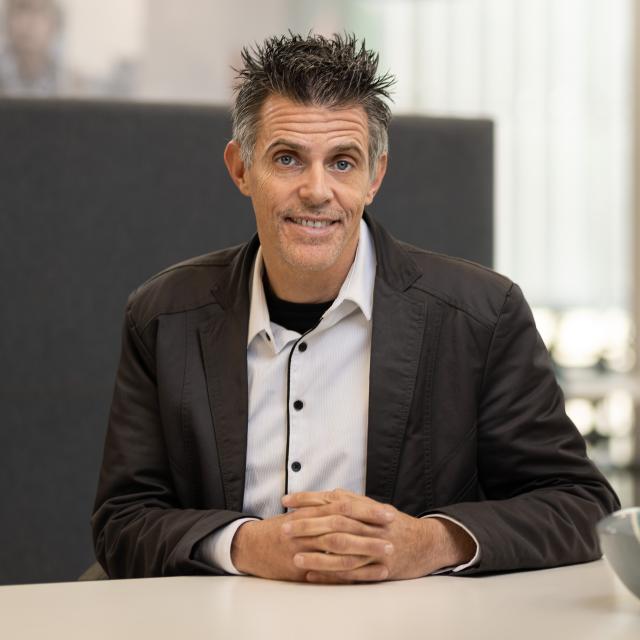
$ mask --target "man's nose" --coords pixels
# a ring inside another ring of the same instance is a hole
[[[328,183],[325,168],[321,163],[311,165],[304,173],[299,190],[299,195],[301,200],[306,203],[315,206],[323,204],[331,200],[332,196],[332,192]]]

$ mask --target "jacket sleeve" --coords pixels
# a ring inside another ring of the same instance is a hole
[[[495,327],[486,362],[478,404],[477,439],[477,460],[480,486],[486,500],[450,505],[437,511],[457,519],[475,533],[481,549],[481,562],[457,575],[481,572],[540,568],[598,559],[600,552],[595,526],[600,518],[619,507],[618,499],[610,486],[586,455],[584,440],[565,413],[563,395],[558,385],[545,347],[537,332],[531,312],[518,286],[511,285]]]
[[[111,578],[126,578],[194,574],[215,574],[223,572],[195,558],[195,546],[208,534],[246,514],[222,510],[204,510],[185,508],[180,504],[173,486],[168,455],[166,450],[159,408],[154,359],[138,334],[129,307],[123,333],[122,346],[92,521],[94,543],[97,559]]]

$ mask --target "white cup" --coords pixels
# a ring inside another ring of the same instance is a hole
[[[640,599],[640,507],[631,507],[614,512],[603,519],[596,525],[602,549],[606,558],[620,579],[636,596]]]

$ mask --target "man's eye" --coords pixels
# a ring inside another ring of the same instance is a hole
[[[352,165],[349,161],[345,160],[338,160],[335,164],[336,168],[340,171],[342,172],[347,171],[352,167]]]
[[[284,166],[290,166],[294,164],[294,160],[293,156],[285,154],[284,154],[277,157],[276,162]]]

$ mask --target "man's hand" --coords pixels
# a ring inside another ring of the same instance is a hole
[[[283,515],[260,521],[251,521],[242,525],[234,536],[231,549],[231,558],[234,565],[241,572],[265,578],[299,581],[305,581],[309,569],[295,563],[307,554],[324,557],[326,570],[340,573],[351,572],[360,580],[380,580],[387,577],[389,571],[380,563],[373,563],[371,559],[393,554],[393,548],[387,540],[378,538],[375,533],[383,531],[386,524],[396,517],[395,509],[372,501],[355,503],[347,500],[331,502],[316,500],[314,504]],[[321,535],[299,533],[306,527],[326,531]]]
[[[473,556],[475,544],[469,535],[454,523],[438,518],[419,519],[406,515],[389,505],[384,505],[366,497],[338,489],[326,492],[306,492],[283,497],[283,504],[296,511],[263,521],[245,523],[237,532],[232,545],[232,561],[238,570],[254,575],[277,579],[331,583],[372,581],[421,577],[442,568],[462,563]]]
[[[416,518],[405,514],[388,505],[383,505],[369,498],[338,489],[334,491],[299,493],[284,497],[283,504],[291,508],[308,508],[314,505],[329,504],[340,505],[342,513],[349,514],[351,535],[362,537],[374,536],[378,540],[384,540],[393,547],[393,553],[380,553],[369,558],[369,563],[359,568],[344,570],[336,569],[330,557],[313,551],[300,550],[294,557],[295,565],[308,571],[304,579],[313,582],[334,583],[389,579],[406,579],[424,576],[446,567],[460,564],[471,559],[475,551],[475,541],[460,527],[447,519],[431,518]],[[329,536],[333,540],[334,554],[338,552],[346,535],[336,527],[330,518],[297,518],[286,528],[287,534],[294,538],[316,537],[321,538]],[[372,527],[358,521],[356,514],[364,504],[372,508],[381,507],[396,515],[383,524]]]

